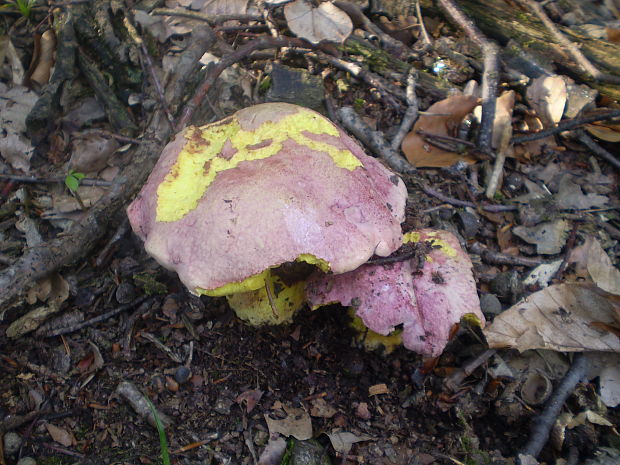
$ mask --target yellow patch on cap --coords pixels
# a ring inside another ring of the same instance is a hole
[[[318,141],[306,136],[303,132],[319,135],[339,136],[338,130],[330,121],[310,110],[301,108],[295,113],[287,115],[275,122],[268,120],[252,131],[243,130],[234,115],[226,120],[199,127],[189,127],[185,134],[187,141],[176,162],[157,189],[158,198],[156,220],[162,222],[171,222],[179,220],[196,207],[199,200],[216,177],[217,173],[234,168],[241,162],[264,159],[276,154],[282,149],[283,142],[291,140],[312,150],[327,153],[337,166],[351,171],[363,164],[351,151],[340,149],[328,142]],[[219,156],[227,143],[231,145],[225,149],[231,153],[229,157]]]
[[[457,252],[448,242],[441,239],[437,238],[438,232],[429,232],[424,240],[430,242],[432,247],[439,247],[438,251],[439,250],[448,256],[452,258],[456,256]],[[411,242],[415,243],[421,241],[421,236],[419,232],[414,231],[403,234],[403,245]],[[426,261],[433,261],[427,254]]]

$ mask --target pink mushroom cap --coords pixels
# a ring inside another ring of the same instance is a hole
[[[163,266],[176,271],[184,284],[194,293],[216,290],[231,283],[239,283],[268,269],[297,260],[318,264],[334,273],[341,273],[357,268],[373,255],[387,256],[401,246],[401,226],[407,193],[402,180],[373,158],[366,155],[358,144],[322,115],[306,108],[283,103],[269,103],[246,108],[219,122],[200,127],[188,127],[166,146],[148,180],[127,211],[133,230],[144,240],[146,251]]]
[[[352,306],[367,328],[382,335],[389,335],[397,326],[402,325],[402,340],[405,347],[421,354],[434,357],[440,355],[448,342],[453,325],[459,322],[464,315],[472,313],[484,326],[484,317],[481,311],[469,256],[463,251],[454,235],[446,231],[423,229],[405,235],[404,242],[431,242],[431,248],[421,269],[411,259],[384,265],[364,265],[353,271],[338,275],[316,273],[306,282],[306,295],[309,303],[314,307],[338,302],[346,306]]]

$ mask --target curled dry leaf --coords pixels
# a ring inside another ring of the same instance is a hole
[[[620,142],[620,124],[606,123],[595,123],[586,125],[586,130],[592,135],[602,140],[609,142],[615,143]]]
[[[356,435],[350,432],[335,432],[333,433],[326,433],[329,438],[332,445],[335,451],[344,454],[348,454],[350,451],[354,443],[366,441],[373,441],[377,439],[367,435]]]
[[[515,102],[515,92],[511,90],[503,93],[496,101],[496,109],[493,126],[492,147],[501,152],[505,152],[508,147],[512,134],[512,115]]]
[[[66,430],[49,423],[46,423],[45,426],[48,432],[54,441],[66,447],[72,446],[76,441],[72,434]]]
[[[485,329],[484,333],[491,348],[515,348],[522,352],[531,349],[547,349],[566,352],[587,351],[603,351],[620,352],[620,340],[616,335],[602,329],[596,323],[611,325],[617,324],[620,304],[616,299],[591,284],[566,283],[551,286],[533,294],[496,317],[492,324]]]
[[[452,151],[445,150],[429,143],[420,132],[440,136],[456,137],[458,128],[465,117],[474,109],[478,102],[478,98],[473,96],[455,95],[433,104],[417,121],[413,129],[404,139],[401,148],[409,162],[417,167],[443,167],[450,166],[459,161],[465,161],[469,163],[473,163],[477,160],[472,156],[460,154]]]
[[[284,407],[288,417],[280,420],[270,418],[268,414],[265,414],[265,418],[270,434],[279,433],[287,437],[292,436],[299,440],[306,440],[312,438],[312,424],[310,416],[303,408]]]
[[[343,43],[351,33],[353,29],[353,25],[349,16],[331,2],[327,2],[321,3],[318,7],[314,7],[308,0],[297,0],[284,6],[284,12],[287,23],[291,31],[299,37],[315,44],[324,41]]]
[[[56,37],[54,31],[50,29],[42,34],[35,42],[35,52],[32,59],[30,69],[30,81],[44,86],[49,80],[52,68],[55,61],[54,57],[56,46]]]
[[[551,76],[542,76],[533,80],[531,85],[527,89],[526,95],[528,102],[536,112],[543,122],[546,128],[555,126],[561,120],[567,100],[567,90],[564,78],[560,76],[555,75]]]
[[[620,295],[620,271],[612,265],[611,260],[600,244],[595,238],[588,236],[583,244],[574,248],[571,252],[569,259],[569,263],[576,263],[575,271],[579,276],[590,280],[604,291],[616,295]]]

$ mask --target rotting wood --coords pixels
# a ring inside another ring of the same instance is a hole
[[[504,57],[510,53],[522,54],[527,53],[545,60],[549,64],[560,74],[565,74],[580,82],[585,83],[596,89],[602,94],[616,100],[620,100],[620,86],[599,82],[586,73],[582,72],[570,56],[555,41],[550,31],[531,13],[503,0],[459,0],[459,6],[484,34],[498,42],[505,49],[501,52]],[[605,74],[620,75],[620,46],[610,42],[585,36],[569,28],[558,25],[558,29],[570,40],[579,44],[581,51]],[[440,15],[439,10],[431,0],[421,0],[422,12],[427,15]],[[511,39],[517,45],[506,47]]]

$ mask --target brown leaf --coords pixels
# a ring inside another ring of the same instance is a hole
[[[74,443],[74,439],[72,434],[64,429],[49,423],[46,423],[45,426],[48,432],[54,441],[57,442],[65,447],[70,447]]]
[[[589,133],[598,138],[605,141],[615,143],[620,142],[620,124],[604,123],[595,123],[586,125],[586,129]]]
[[[543,122],[546,128],[553,127],[561,120],[567,100],[567,90],[564,78],[560,76],[555,75],[553,76],[542,76],[533,80],[526,92],[528,102],[536,112]]]
[[[262,398],[263,392],[262,390],[246,390],[238,396],[235,400],[236,403],[240,405],[245,401],[246,407],[246,411],[248,414],[254,409],[256,405],[260,400]]]
[[[322,398],[317,399],[312,399],[311,404],[310,415],[314,417],[327,418],[332,418],[338,411],[330,405]]]
[[[571,252],[569,259],[569,263],[577,263],[576,271],[580,276],[588,278],[601,289],[609,293],[616,295],[620,295],[620,271],[612,265],[611,260],[598,241],[591,236],[587,236],[584,244],[574,248]]]
[[[339,43],[343,43],[353,30],[353,25],[349,16],[343,11],[330,2],[321,3],[316,9],[308,0],[296,0],[284,6],[284,12],[287,23],[291,31],[297,36],[315,44],[325,40]]]
[[[409,162],[418,167],[443,167],[450,166],[462,160],[472,164],[477,160],[473,157],[445,150],[429,143],[418,131],[434,135],[455,137],[460,124],[467,115],[474,109],[478,102],[477,96],[456,95],[435,103],[418,119],[413,129],[404,139],[401,148]]]
[[[304,409],[289,407],[285,407],[287,414],[286,418],[279,420],[270,418],[269,415],[265,414],[265,419],[271,436],[275,433],[279,433],[287,437],[292,436],[299,440],[304,440],[312,438],[312,424],[310,416]]]
[[[591,324],[598,321],[613,326],[617,312],[618,303],[611,295],[601,291],[591,284],[555,284],[533,294],[496,317],[492,324],[483,331],[491,348],[515,348],[522,352],[529,349],[548,349],[558,351],[603,351],[620,352],[620,340],[613,334],[597,328]]]
[[[53,65],[55,61],[56,39],[55,32],[51,29],[49,29],[41,35],[37,35],[35,39],[35,52],[33,55],[29,71],[29,80],[42,86],[48,83]]]

